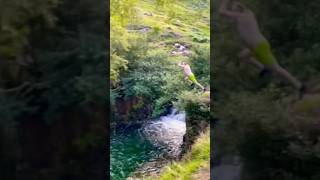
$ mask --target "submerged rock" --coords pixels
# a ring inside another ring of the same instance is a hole
[[[164,167],[169,163],[170,163],[170,160],[166,159],[157,159],[156,161],[147,163],[138,168],[127,180],[131,179],[132,180],[136,179],[140,179],[144,177],[155,177],[159,176],[161,172],[162,172]]]

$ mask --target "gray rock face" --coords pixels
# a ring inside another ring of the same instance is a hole
[[[172,56],[182,55],[183,56],[189,56],[193,53],[189,50],[190,46],[185,44],[175,43],[173,46],[175,50],[174,49],[171,53]]]

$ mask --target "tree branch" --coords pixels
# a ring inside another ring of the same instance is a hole
[[[27,86],[31,85],[30,84],[30,82],[24,82],[24,83],[16,87],[7,89],[0,88],[0,93],[11,93],[16,92],[21,90]]]

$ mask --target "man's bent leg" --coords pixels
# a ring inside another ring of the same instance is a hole
[[[269,67],[272,71],[273,72],[280,77],[286,80],[291,84],[297,89],[300,89],[302,87],[302,83],[293,76],[286,70],[283,68],[278,64],[275,64]]]
[[[200,83],[196,82],[194,83],[201,88],[203,91],[204,89],[204,88]]]
[[[259,71],[261,71],[265,69],[264,65],[254,58],[254,57],[248,48],[247,48],[243,50],[238,54],[238,57],[244,62],[248,64],[250,64],[257,68],[258,68]]]
[[[198,86],[203,90],[204,90],[204,87],[199,83],[197,81],[194,75],[195,74],[193,74],[189,76],[189,80],[191,81]]]

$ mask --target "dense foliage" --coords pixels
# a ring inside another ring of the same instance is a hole
[[[319,115],[314,112],[320,108],[316,93],[308,95],[298,102],[293,88],[274,77],[259,79],[257,71],[251,66],[239,62],[237,54],[243,46],[240,42],[236,30],[226,19],[216,16],[218,24],[217,28],[216,48],[214,72],[215,76],[214,80],[217,93],[214,112],[220,119],[215,129],[214,141],[218,159],[225,155],[240,155],[244,164],[243,179],[319,179],[319,149],[319,128],[315,128]],[[319,6],[319,1],[288,1],[284,0],[278,1],[274,0],[268,1],[246,0],[244,2],[256,15],[263,33],[270,42],[274,53],[279,62],[283,66],[299,79],[303,80],[308,86],[311,91],[317,88],[320,67],[318,43],[320,35],[318,30]],[[212,11],[217,11],[219,2]]]
[[[105,132],[106,111],[105,106],[106,84],[106,63],[105,34],[106,30],[105,23],[105,2],[95,0],[73,1],[55,0],[12,0],[0,2],[0,15],[1,19],[0,30],[0,74],[1,101],[0,110],[0,168],[1,179],[25,179],[85,179],[89,177],[102,178],[104,174],[103,164],[103,151]],[[95,167],[96,171],[90,171],[90,166]],[[93,159],[98,158],[102,159],[93,163]]]
[[[142,1],[130,1],[130,4],[125,1],[111,1],[111,38],[111,72],[110,76],[112,85],[111,89],[112,101],[114,106],[113,113],[123,114],[123,112],[116,107],[117,102],[124,100],[130,102],[137,97],[141,100],[135,103],[134,107],[128,107],[128,116],[133,118],[130,120],[141,120],[139,114],[148,112],[150,117],[156,117],[165,112],[167,106],[171,106],[173,102],[177,101],[180,94],[184,91],[192,91],[192,88],[184,81],[182,72],[177,63],[182,60],[189,62],[199,81],[207,87],[209,84],[209,55],[210,53],[208,41],[202,39],[209,39],[209,26],[208,24],[209,8],[205,1]],[[175,42],[190,46],[193,53],[190,57],[178,56],[171,56]],[[192,21],[197,17],[202,18],[197,26],[192,27]],[[150,106],[153,111],[140,110]],[[146,32],[141,31],[145,28]],[[194,90],[195,93],[200,90]],[[193,14],[196,16],[189,16]]]

